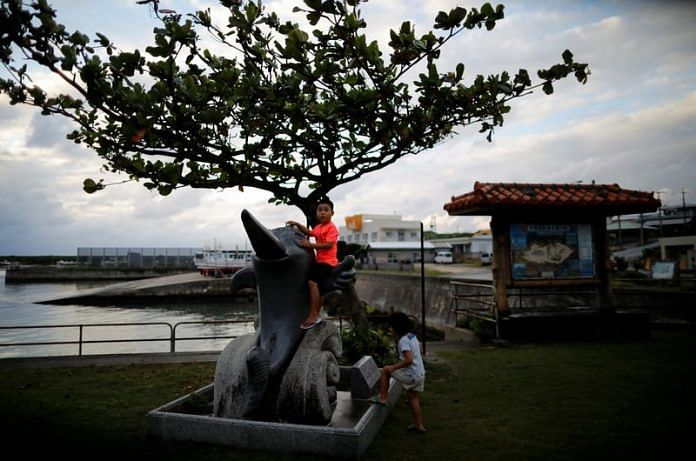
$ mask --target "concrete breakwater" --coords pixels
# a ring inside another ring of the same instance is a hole
[[[205,277],[195,271],[188,273],[116,283],[108,286],[88,289],[83,289],[59,294],[46,299],[37,300],[34,302],[57,304],[61,304],[78,302],[82,304],[89,304],[93,303],[99,305],[104,301],[117,303],[116,299],[151,298],[172,298],[201,297],[230,296],[230,278],[217,279]]]
[[[150,278],[155,278],[186,273],[190,273],[192,269],[170,269],[164,270],[128,268],[90,268],[47,266],[25,266],[18,268],[10,268],[5,271],[5,283],[26,283],[47,282],[112,280],[116,281],[135,280]]]

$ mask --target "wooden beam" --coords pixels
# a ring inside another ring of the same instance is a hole
[[[602,216],[597,216],[592,221],[592,231],[595,249],[595,270],[597,278],[599,281],[599,305],[600,309],[609,310],[613,310],[612,293],[609,277],[609,270],[610,260],[606,227],[606,219]]]

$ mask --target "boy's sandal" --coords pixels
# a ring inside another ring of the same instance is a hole
[[[308,330],[318,325],[322,322],[322,318],[318,318],[316,321],[312,322],[303,322],[300,326],[300,328],[304,330]]]
[[[427,432],[427,430],[418,428],[414,425],[410,425],[412,426],[408,426],[407,430],[414,433],[422,434]]]

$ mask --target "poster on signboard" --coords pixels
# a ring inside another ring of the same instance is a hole
[[[543,224],[515,223],[510,225],[510,236],[512,271],[512,278],[516,280],[529,279],[555,279],[578,278],[591,278],[595,276],[595,270],[594,251],[590,224]]]

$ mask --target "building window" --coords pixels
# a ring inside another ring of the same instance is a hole
[[[368,242],[368,235],[369,234],[365,233],[363,235],[363,240],[364,242]]]
[[[373,241],[377,241],[377,232],[372,232],[371,235],[371,240]]]
[[[388,263],[398,263],[398,260],[395,254],[390,252],[389,254],[388,252]]]
[[[393,234],[391,231],[387,231],[385,234],[387,238],[391,238]]]
[[[405,230],[398,230],[398,241],[404,241],[405,239]]]
[[[352,242],[352,237],[353,236],[349,235],[347,237],[347,242],[350,243]]]
[[[418,232],[410,232],[410,237],[412,238],[416,238],[418,236]]]

